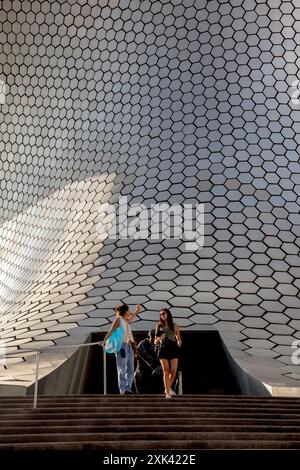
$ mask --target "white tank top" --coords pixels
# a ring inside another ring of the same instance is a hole
[[[131,329],[129,322],[122,318],[119,319],[121,320],[124,330],[125,330],[123,342],[127,343],[132,342],[134,341]]]

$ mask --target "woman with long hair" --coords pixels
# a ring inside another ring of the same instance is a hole
[[[139,312],[141,308],[140,303],[136,306],[135,310],[132,314],[127,304],[122,304],[113,309],[115,310],[116,318],[107,334],[106,334],[102,344],[107,352],[115,352],[118,377],[119,390],[121,395],[132,393],[132,385],[134,378],[134,349],[133,351],[134,340],[131,329],[130,324]]]
[[[177,372],[180,348],[181,346],[181,340],[180,331],[178,325],[174,323],[172,315],[169,309],[163,308],[160,312],[160,319],[156,327],[155,334],[155,343],[159,348],[159,352],[158,357],[162,366],[166,398],[170,398],[177,394],[171,389],[176,376]]]

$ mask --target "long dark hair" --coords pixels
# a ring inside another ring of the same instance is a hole
[[[170,329],[174,331],[174,323],[172,315],[169,309],[168,308],[164,308],[160,310],[163,311],[167,313],[167,322]],[[158,324],[158,328],[164,328],[166,323],[165,320],[164,320],[160,317],[159,323]]]

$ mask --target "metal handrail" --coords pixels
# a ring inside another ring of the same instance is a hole
[[[103,351],[103,395],[107,395],[107,367],[105,346],[103,345],[101,341],[96,342],[84,343],[69,345],[58,345],[46,347],[38,349],[24,349],[9,353],[5,354],[5,356],[15,357],[19,357],[22,353],[27,352],[31,352],[36,354],[35,372],[34,395],[33,408],[36,409],[37,407],[38,390],[39,368],[40,353],[43,351],[61,349],[74,348],[78,348],[92,346],[97,345],[102,347]],[[182,374],[183,373],[179,372],[179,389],[178,391],[179,395],[183,395],[182,384]]]
[[[97,342],[83,343],[68,345],[60,345],[50,346],[42,348],[36,349],[19,349],[18,351],[14,351],[6,353],[5,356],[8,356],[16,354],[20,355],[21,353],[26,352],[32,352],[57,349],[62,349],[78,347],[82,347],[96,345],[102,345],[100,340]]]
[[[10,357],[18,357],[26,352],[31,352],[36,354],[35,370],[34,397],[33,408],[36,409],[37,407],[38,390],[39,368],[40,353],[43,351],[52,350],[72,348],[78,348],[91,346],[98,345],[102,347],[103,351],[103,394],[106,395],[107,393],[107,378],[106,355],[105,347],[104,347],[101,341],[96,342],[84,343],[69,345],[58,345],[46,347],[38,349],[24,349],[5,354],[5,357],[9,356]]]

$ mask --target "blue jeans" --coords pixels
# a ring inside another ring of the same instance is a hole
[[[117,371],[118,375],[118,381],[119,389],[120,393],[124,393],[126,391],[131,391],[132,385],[134,378],[134,353],[132,348],[130,344],[126,343],[122,343],[122,347],[125,352],[125,357],[121,357],[121,353],[120,351],[115,354],[116,358]]]

